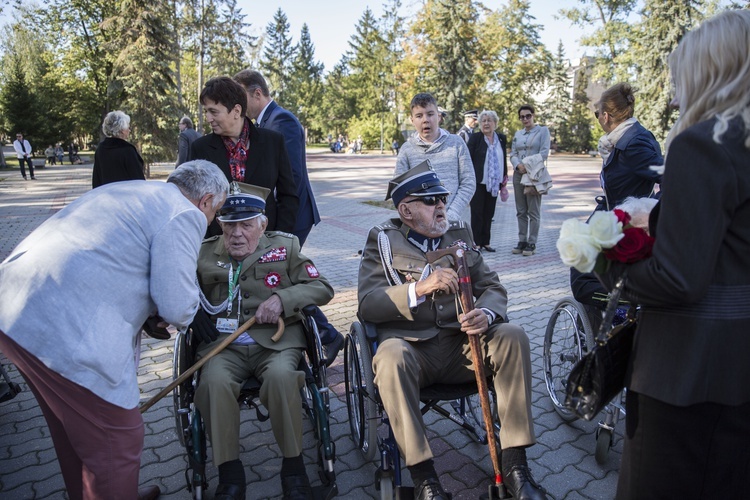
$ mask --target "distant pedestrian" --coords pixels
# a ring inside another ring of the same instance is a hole
[[[81,164],[82,162],[78,154],[78,148],[75,142],[71,142],[68,147],[68,152],[69,158],[71,165],[76,164]]]
[[[200,133],[194,129],[192,120],[188,116],[183,116],[180,120],[178,125],[180,132],[178,142],[178,158],[176,163],[176,167],[190,160],[190,151],[192,143],[197,139],[201,137]]]
[[[464,113],[464,125],[460,129],[457,135],[464,139],[465,142],[468,143],[470,137],[474,132],[474,130],[478,122],[478,110],[470,110],[465,112]]]
[[[398,140],[394,139],[392,142],[391,148],[394,155],[398,155],[400,145],[399,144]]]
[[[57,143],[55,147],[55,154],[60,165],[64,164],[63,163],[64,155],[64,150],[61,145],[60,143]]]
[[[48,165],[56,165],[56,157],[54,148],[51,144],[45,149],[44,154],[45,152],[46,161]]]
[[[28,140],[24,139],[23,134],[19,132],[16,136],[16,139],[13,144],[19,163],[21,172],[25,181],[27,177],[25,169],[25,164],[28,164],[30,172],[31,179],[36,180],[34,173],[34,168],[32,158],[33,155],[31,146]]]
[[[127,141],[130,133],[130,116],[119,110],[108,113],[103,121],[102,128],[105,138],[96,149],[92,177],[92,187],[95,188],[113,182],[133,180],[145,180],[143,160],[135,147]]]

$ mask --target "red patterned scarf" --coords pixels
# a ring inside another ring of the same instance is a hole
[[[229,164],[232,180],[244,182],[246,166],[245,163],[247,159],[247,147],[249,136],[250,123],[249,119],[245,118],[243,127],[238,141],[235,144],[230,137],[222,136],[222,139],[228,154]]]

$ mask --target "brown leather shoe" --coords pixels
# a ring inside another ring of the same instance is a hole
[[[142,487],[138,489],[138,500],[153,500],[159,497],[161,492],[159,486],[152,485],[150,486]]]

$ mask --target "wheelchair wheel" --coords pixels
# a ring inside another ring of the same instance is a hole
[[[557,303],[549,320],[546,329],[543,352],[544,371],[546,386],[554,407],[560,416],[566,420],[572,420],[576,418],[573,412],[564,407],[565,391],[568,377],[573,367],[587,351],[588,347],[593,345],[593,331],[587,313],[581,304],[571,298],[566,298]]]
[[[185,434],[189,428],[189,415],[192,398],[190,394],[192,390],[192,380],[187,380],[175,388],[173,392],[173,407],[175,419],[176,430],[182,447],[186,446]],[[185,332],[178,332],[175,338],[175,342],[173,354],[173,380],[178,378],[184,371],[188,369],[190,363],[188,359],[188,349]]]
[[[360,449],[366,461],[373,461],[378,451],[377,442],[377,421],[376,412],[374,378],[372,370],[372,354],[362,326],[359,322],[354,322],[346,339],[345,345],[344,364],[347,409],[350,427],[350,433],[356,447]]]
[[[605,463],[607,459],[609,451],[613,444],[614,439],[613,430],[606,428],[598,428],[596,436],[596,443],[595,458],[597,463],[601,465]]]
[[[195,500],[202,500],[204,493],[208,486],[205,474],[205,465],[207,461],[206,436],[204,425],[199,413],[194,403],[194,396],[196,375],[174,388],[173,397],[176,429],[180,442],[187,452],[188,466],[185,475],[187,487]],[[175,341],[173,360],[173,379],[177,378],[189,368],[194,360],[194,356],[187,342],[187,333],[178,331]]]

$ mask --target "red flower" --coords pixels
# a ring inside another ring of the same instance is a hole
[[[641,228],[631,227],[623,228],[623,237],[613,248],[603,251],[607,259],[624,263],[633,263],[646,258],[650,256],[655,239],[647,234],[645,230]],[[615,213],[619,212],[630,218],[628,214],[615,209]],[[618,213],[618,220],[621,216]]]
[[[630,222],[631,220],[631,216],[626,212],[622,210],[618,209],[614,209],[613,212],[617,218],[618,222],[622,223],[623,227],[627,226]]]

